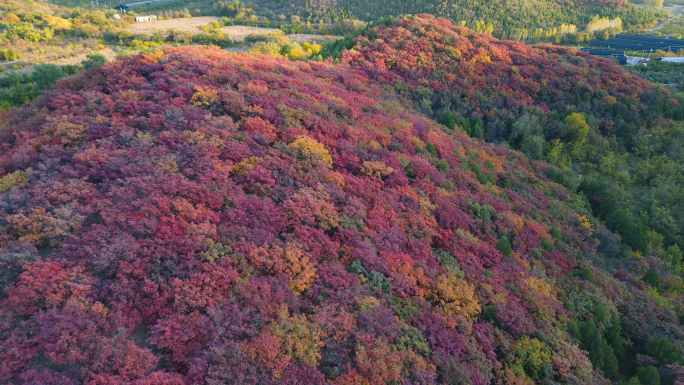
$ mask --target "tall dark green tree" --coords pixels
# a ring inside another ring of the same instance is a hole
[[[83,65],[86,69],[93,68],[98,68],[100,67],[106,63],[106,57],[102,54],[98,52],[91,52],[86,56],[86,60],[82,63]]]
[[[658,339],[652,340],[646,345],[646,353],[657,361],[658,365],[678,364],[680,365],[684,364],[684,360],[676,345],[670,342],[667,336],[664,336]]]
[[[638,372],[637,376],[641,385],[660,385],[661,382],[660,375],[656,367],[652,366],[649,366]]]
[[[581,341],[580,348],[589,352],[588,357],[594,367],[600,369],[604,372],[605,376],[616,381],[619,377],[619,372],[618,363],[613,349],[602,336],[593,319],[580,324]]]
[[[512,250],[511,245],[509,240],[506,236],[502,236],[497,243],[495,247],[498,250],[505,256],[507,256],[511,254]]]
[[[471,123],[471,129],[470,136],[474,138],[483,139],[484,139],[484,135],[483,131],[482,122],[480,118],[479,117],[475,119],[474,123]]]
[[[646,272],[642,278],[642,280],[651,286],[659,290],[660,290],[660,278],[658,273],[656,269],[651,269]]]
[[[49,89],[60,79],[64,76],[62,69],[58,66],[54,64],[39,64],[34,67],[34,77],[37,89],[40,90],[45,90]]]

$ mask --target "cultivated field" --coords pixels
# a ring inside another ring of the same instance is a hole
[[[248,27],[240,25],[235,25],[233,26],[220,28],[222,31],[228,34],[233,41],[242,41],[249,35],[256,35],[267,34],[278,30],[274,28]],[[320,35],[312,35],[304,33],[298,33],[290,35],[285,35],[291,40],[298,43],[332,39],[338,39],[338,36],[332,36],[328,37]]]
[[[153,35],[157,30],[161,32],[172,29],[192,32],[194,34],[201,32],[201,26],[220,20],[218,17],[194,17],[192,18],[183,18],[158,21],[153,21],[141,23],[135,23],[127,25],[126,29],[135,34],[143,33],[149,36]],[[278,30],[274,28],[269,28],[242,26],[227,26],[220,29],[226,32],[233,41],[243,41],[249,34],[268,34]],[[321,40],[328,40],[325,36],[306,34],[293,34],[287,36],[293,41],[300,43]]]
[[[270,28],[239,26],[229,26],[221,28],[222,31],[226,32],[233,41],[243,41],[249,34],[268,34],[276,31],[278,29]],[[298,43],[316,41],[320,40],[321,41],[328,40],[328,37],[320,35],[306,34],[292,34],[286,36],[293,41]],[[339,37],[329,37],[336,40]]]
[[[329,35],[325,36],[321,35],[301,34],[292,34],[286,36],[294,42],[302,43],[303,42],[324,42],[330,40],[336,40],[342,37],[340,36],[331,36]]]
[[[151,36],[158,31],[163,31],[173,29],[187,31],[194,33],[198,33],[201,32],[200,28],[202,25],[209,24],[215,21],[220,21],[221,19],[217,17],[206,16],[206,17],[181,18],[158,21],[153,21],[141,23],[133,23],[126,26],[126,29],[135,34],[143,33]]]
[[[271,28],[252,27],[244,26],[227,26],[220,29],[225,32],[226,32],[233,41],[243,41],[248,35],[253,34],[268,34],[277,31],[277,29]]]

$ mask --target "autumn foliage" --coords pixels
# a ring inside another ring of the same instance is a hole
[[[396,19],[388,25],[374,25],[355,39],[351,49],[339,53],[340,60],[363,72],[376,82],[386,84],[416,103],[417,107],[448,126],[460,125],[472,135],[497,143],[507,141],[534,159],[536,154],[531,148],[530,138],[540,136],[546,141],[560,140],[572,148],[583,142],[589,130],[582,114],[596,120],[597,134],[609,137],[614,134],[626,147],[643,126],[651,127],[657,118],[656,107],[663,110],[672,109],[671,96],[667,91],[655,88],[647,81],[631,74],[609,60],[602,60],[574,48],[542,44],[533,46],[510,40],[499,40],[489,35],[454,25],[447,20],[428,15],[418,15],[414,17]],[[521,127],[511,127],[510,123],[524,116],[534,117]],[[538,133],[532,126],[544,126]]]
[[[637,348],[667,330],[677,345],[684,331],[671,311],[654,303],[635,274],[623,271],[617,279],[586,262],[616,237],[595,221],[586,227],[587,208],[573,201],[573,194],[544,176],[544,164],[530,163],[524,155],[473,139],[460,129],[451,131],[395,101],[397,94],[346,64],[293,62],[282,58],[227,53],[217,48],[177,47],[131,57],[64,81],[30,105],[9,111],[0,130],[0,314],[0,378],[8,383],[85,384],[125,383],[142,384],[353,384],[520,383],[556,381],[578,384],[604,381],[567,327],[571,319],[594,319],[602,329],[623,318],[621,339],[633,341]],[[505,256],[496,246],[502,236],[511,241]],[[608,310],[602,319],[594,314],[599,305]],[[564,237],[548,235],[559,227]]]

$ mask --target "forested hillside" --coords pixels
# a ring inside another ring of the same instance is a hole
[[[655,24],[656,20],[664,20],[669,16],[666,12],[655,9],[639,8],[624,0],[587,0],[574,2],[561,0],[506,1],[498,0],[453,0],[437,1],[415,0],[411,1],[389,0],[360,1],[356,0],[314,0],[274,1],[252,0],[256,10],[263,14],[265,10],[272,11],[274,15],[296,14],[306,21],[316,22],[321,19],[334,21],[344,19],[356,18],[369,21],[382,17],[424,13],[446,18],[455,23],[466,22],[467,26],[475,29],[479,22],[485,32],[488,26],[497,37],[513,38],[523,30],[531,36],[535,33],[535,29],[554,29],[561,30],[562,24],[575,26],[581,31],[595,17],[609,19],[620,18],[624,29],[632,29]]]
[[[596,58],[569,48],[541,45],[533,47],[510,41],[500,41],[490,36],[454,26],[446,20],[420,16],[370,28],[354,40],[341,41],[325,52],[336,57],[345,44],[352,49],[341,53],[342,61],[363,72],[376,81],[387,84],[404,95],[418,109],[449,127],[461,126],[472,136],[496,143],[506,142],[533,160],[544,160],[563,170],[563,174],[549,176],[584,195],[595,214],[621,235],[625,243],[641,254],[659,255],[664,260],[684,249],[684,196],[682,190],[684,163],[684,130],[681,121],[684,117],[684,109],[669,92],[627,72],[610,61]],[[680,272],[679,260],[672,262],[672,271]]]
[[[530,162],[522,153],[483,143],[454,124],[439,125],[401,103],[402,96],[384,84],[392,81],[404,96],[410,95],[411,77],[403,79],[352,51],[343,54],[343,63],[305,62],[249,54],[231,55],[216,48],[168,48],[111,63],[63,81],[32,104],[2,113],[0,132],[0,259],[2,265],[0,379],[19,384],[124,383],[319,384],[548,383],[582,383],[659,378],[672,383],[681,375],[682,279],[654,254],[636,258],[592,214],[563,172],[541,161]],[[428,29],[446,28],[440,21],[398,21],[394,31],[410,31],[410,22]],[[404,46],[427,64],[429,57]]]
[[[163,15],[189,8],[191,12],[199,12],[203,15],[214,15],[234,18],[240,23],[261,22],[269,21],[270,25],[283,23],[299,25],[304,29],[321,27],[347,20],[372,21],[382,17],[418,14],[425,13],[445,18],[456,24],[465,23],[467,27],[502,38],[518,40],[537,39],[560,42],[564,34],[594,32],[605,28],[588,28],[589,24],[598,20],[611,20],[625,30],[633,30],[653,26],[669,17],[668,13],[657,8],[637,7],[625,0],[584,0],[575,2],[563,0],[515,0],[511,1],[495,0],[448,0],[442,1],[416,0],[409,1],[389,0],[360,1],[356,0],[276,0],[272,1],[260,0],[243,1],[237,0],[199,0],[191,3],[181,0],[171,0],[136,6],[130,10],[138,13]],[[86,6],[91,3],[86,0],[56,0],[57,4]],[[586,40],[573,38],[567,43],[576,44]]]
[[[684,384],[684,282],[683,108],[669,92],[622,70],[618,65],[569,48],[502,41],[427,15],[379,22],[321,51],[328,59],[308,62],[251,53],[229,54],[217,47],[163,47],[106,64],[100,63],[61,81],[30,104],[0,112],[0,363],[0,382],[14,384],[609,384]]]
[[[11,61],[65,53],[97,47],[98,43],[97,39],[107,37],[110,43],[118,40],[116,34],[125,23],[123,20],[114,20],[112,16],[115,11],[77,9],[57,6],[39,1],[3,1],[0,5],[0,61]]]

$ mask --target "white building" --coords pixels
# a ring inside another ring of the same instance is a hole
[[[135,19],[136,22],[143,22],[156,21],[157,19],[158,18],[154,15],[150,15],[148,16],[137,16]]]
[[[684,57],[663,57],[662,56],[661,61],[666,62],[680,63],[684,63]]]
[[[113,17],[114,19],[118,20],[120,19],[120,15],[118,14],[114,14]]]

